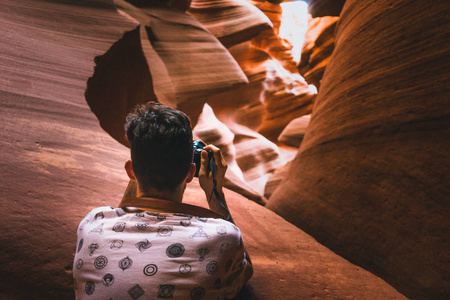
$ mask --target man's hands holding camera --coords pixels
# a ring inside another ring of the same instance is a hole
[[[221,153],[220,149],[213,145],[206,145],[201,153],[201,165],[199,171],[199,182],[201,187],[204,191],[208,200],[209,205],[211,210],[215,211],[223,215],[228,215],[228,209],[226,205],[225,198],[223,192],[223,187],[225,175],[227,169],[227,165]],[[214,180],[212,172],[209,170],[208,166],[209,162],[207,149],[213,153],[215,165],[215,172],[216,188],[217,192],[223,203],[225,207],[222,207],[213,191],[214,185]]]
[[[213,176],[211,170],[212,166],[209,166],[209,156],[207,150],[211,151],[213,155],[216,169],[215,175],[216,183],[217,183],[216,187],[218,192],[222,191],[225,174],[227,169],[227,165],[221,153],[220,149],[213,145],[206,145],[201,153],[201,165],[199,171],[199,181],[202,188],[208,196],[212,192],[213,186]]]

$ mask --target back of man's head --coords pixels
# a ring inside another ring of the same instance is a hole
[[[191,127],[189,118],[182,112],[155,102],[150,102],[146,104],[136,106],[132,112],[127,116],[125,127],[127,138],[131,147],[131,156],[133,169],[139,185],[143,189],[154,188],[160,190],[173,191],[178,187],[187,176],[193,156],[193,140]]]

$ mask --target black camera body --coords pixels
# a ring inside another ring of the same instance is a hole
[[[193,162],[195,163],[196,167],[196,172],[194,176],[197,177],[199,176],[199,172],[201,164],[201,153],[206,145],[206,144],[201,141],[197,140],[193,140]],[[205,150],[208,154],[208,165],[207,169],[208,173],[210,171],[213,164],[215,163],[214,158],[213,152],[210,150]]]

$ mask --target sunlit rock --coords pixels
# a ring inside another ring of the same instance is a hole
[[[276,145],[272,143],[259,134],[247,127],[231,122],[226,125],[217,119],[213,111],[210,106],[206,104],[194,130],[194,134],[208,144],[213,144],[220,148],[228,165],[228,172],[226,178],[225,186],[239,193],[260,204],[265,204],[265,200],[263,196],[264,188],[267,180],[271,175],[274,170],[285,164],[284,160]]]
[[[301,59],[298,67],[299,71],[308,83],[313,84],[319,89],[324,72],[334,48],[334,33],[336,25],[340,17],[320,17],[318,18],[309,18],[307,31],[305,37],[305,39],[301,55]]]
[[[299,61],[295,61],[292,51],[293,45],[286,39],[284,39],[279,36],[279,32],[282,21],[282,8],[280,4],[276,4],[266,1],[258,1],[256,0],[251,2],[262,11],[269,18],[274,27],[263,31],[252,40],[252,45],[257,49],[265,51],[272,57],[280,62],[286,70],[296,73],[297,71],[296,67]]]
[[[310,85],[298,74],[294,74],[287,71],[276,62],[272,61],[268,66],[267,76],[264,82],[264,90],[262,94],[262,100],[265,110],[264,120],[257,131],[271,140],[275,141],[286,125],[292,120],[301,116],[311,113],[317,92],[315,87]]]

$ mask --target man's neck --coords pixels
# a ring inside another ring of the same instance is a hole
[[[172,201],[180,203],[182,202],[182,198],[184,190],[184,189],[179,188],[174,191],[164,191],[160,190],[152,189],[141,190],[138,185],[137,192],[137,197],[144,197],[160,199]]]

